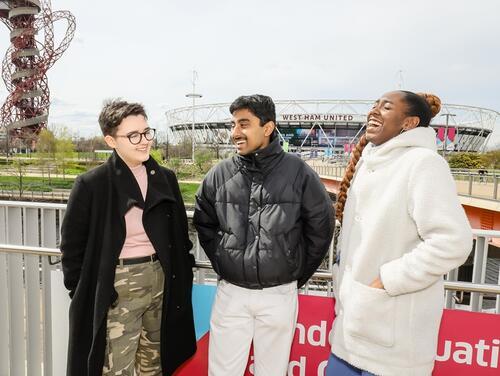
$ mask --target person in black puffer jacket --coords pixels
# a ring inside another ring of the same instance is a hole
[[[209,375],[242,375],[246,366],[250,344],[253,339],[255,358],[255,375],[285,375],[297,316],[297,288],[305,284],[322,262],[332,239],[334,224],[334,210],[324,187],[316,173],[301,159],[282,150],[275,128],[275,107],[271,98],[263,95],[241,96],[231,104],[232,123],[231,136],[237,150],[236,155],[221,162],[209,171],[196,195],[194,221],[200,242],[220,280],[210,322]]]

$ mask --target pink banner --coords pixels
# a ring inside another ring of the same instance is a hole
[[[345,153],[349,153],[353,151],[356,145],[354,144],[344,144],[344,151]]]
[[[457,376],[491,376],[500,374],[499,364],[500,334],[500,315],[471,312],[456,310],[445,310],[440,329],[437,358],[433,375],[438,376],[452,375]]]
[[[456,128],[448,128],[447,137],[449,141],[454,142],[456,134]]]
[[[439,140],[443,142],[445,138],[445,128],[441,127],[439,129],[438,127],[437,137]]]
[[[436,365],[432,376],[488,376],[499,375],[500,323],[500,315],[492,314],[474,313],[456,310],[445,310],[440,329]],[[334,299],[323,297],[299,295],[299,311],[298,322],[290,357],[289,376],[323,376],[330,350],[329,337],[334,317]],[[187,376],[206,375],[208,367],[208,331],[198,339],[198,350],[194,357],[183,366],[175,375],[179,376]],[[253,356],[251,352],[245,376],[253,375]],[[204,327],[208,328],[207,322]]]

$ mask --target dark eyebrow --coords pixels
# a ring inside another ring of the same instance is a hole
[[[239,119],[237,122],[240,123],[244,122],[248,122],[251,120],[244,118],[243,119]],[[235,120],[231,120],[231,124],[233,125],[236,124],[236,120],[235,122]]]
[[[137,131],[133,131],[126,134],[128,135],[125,136],[129,136],[131,135],[145,132],[151,129],[149,126],[147,127],[141,132]]]

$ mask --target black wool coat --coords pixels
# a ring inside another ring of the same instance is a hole
[[[171,171],[160,166],[151,158],[145,163],[148,179],[148,190],[144,201],[136,180],[131,171],[115,152],[103,165],[78,177],[70,196],[62,225],[61,247],[64,282],[72,299],[69,310],[69,338],[67,376],[101,376],[105,355],[107,313],[111,305],[118,297],[114,284],[116,266],[126,235],[124,214],[135,204],[143,209],[143,226],[157,254],[165,275],[163,307],[161,322],[161,360],[163,375],[170,375],[187,359],[196,352],[196,344],[191,297],[194,258],[188,251],[193,247],[188,236],[188,227],[185,209],[175,174]]]

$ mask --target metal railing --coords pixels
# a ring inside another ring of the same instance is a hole
[[[66,353],[68,326],[67,321],[69,300],[58,261],[59,257],[60,228],[66,205],[60,204],[0,201],[0,303],[0,375],[65,375]],[[488,242],[490,238],[500,237],[500,232],[475,230],[476,241],[472,278],[471,282],[457,281],[458,270],[450,272],[445,283],[445,299],[447,308],[460,308],[475,311],[482,311],[484,298],[495,299],[495,308],[489,311],[500,313],[500,285],[485,284],[485,271],[488,258]],[[333,258],[333,245],[322,267],[301,292],[328,296],[332,296],[331,270]],[[196,261],[195,283],[215,283],[216,276],[196,239],[196,233],[192,231],[190,235],[195,245],[194,252]],[[470,301],[468,305],[459,305],[461,299],[455,292],[470,292]],[[192,218],[192,212],[188,212],[188,217]]]
[[[51,191],[47,192],[41,191],[24,190],[20,193],[18,189],[5,189],[1,188],[0,191],[0,199],[5,200],[24,200],[39,201],[47,200],[53,202],[67,202],[70,194],[70,190],[65,190]]]
[[[457,184],[457,190],[460,195],[464,195],[476,198],[499,201],[498,192],[498,186],[500,179],[500,175],[496,173],[481,173],[474,171],[462,171],[459,170],[451,172]]]
[[[499,201],[499,192],[500,174],[495,172],[489,173],[481,173],[476,170],[456,170],[452,169],[452,175],[455,180],[457,188],[457,192],[459,195],[468,196],[475,198]],[[318,164],[313,162],[309,162],[310,165],[320,176],[341,179],[345,172],[345,165],[337,164],[338,165]]]

